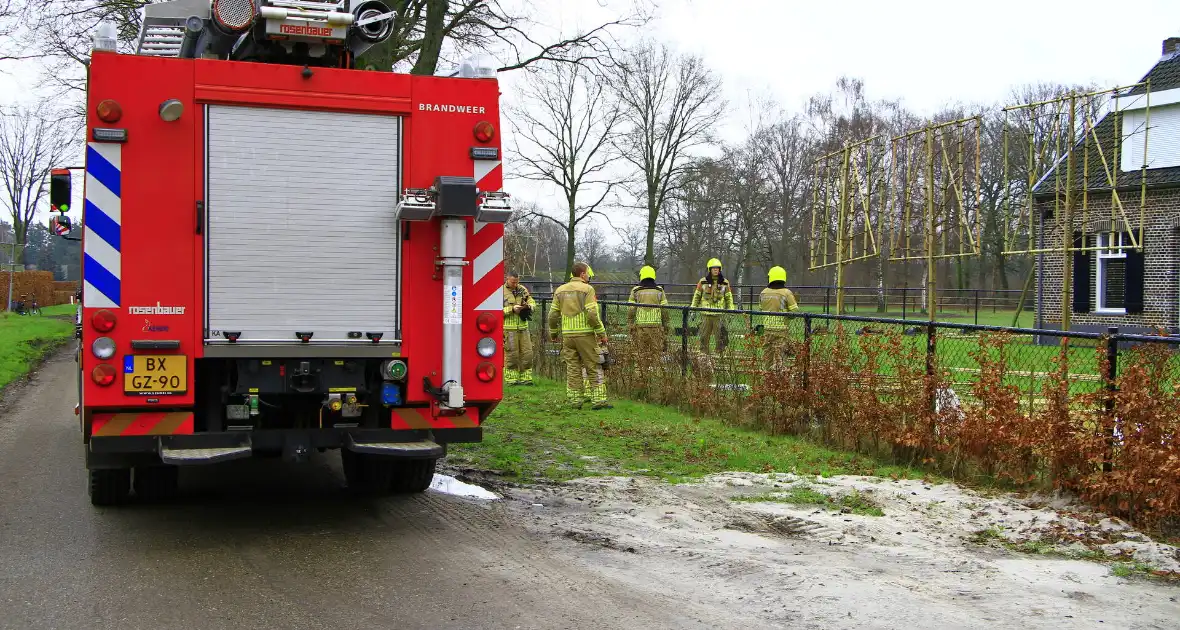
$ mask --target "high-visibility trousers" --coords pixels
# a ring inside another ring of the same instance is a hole
[[[531,382],[534,357],[531,335],[529,329],[511,330],[505,329],[504,334],[504,349],[506,361],[505,370],[505,381],[510,383],[519,381],[524,382]]]
[[[710,346],[711,339],[715,334],[717,337],[717,352],[720,353],[724,351],[725,347],[725,340],[723,335],[721,317],[718,315],[703,315],[699,330],[700,343],[701,351],[705,354],[710,354]]]
[[[606,398],[605,372],[599,360],[597,337],[592,334],[577,334],[575,335],[563,335],[563,356],[566,364],[567,380],[567,399],[574,404],[585,402],[596,403],[605,402]],[[583,369],[587,377],[583,378]]]

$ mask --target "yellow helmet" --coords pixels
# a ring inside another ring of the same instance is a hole
[[[786,282],[787,274],[784,268],[780,266],[774,266],[769,269],[768,274],[768,282],[774,282],[779,281]]]
[[[712,269],[710,268],[716,267],[721,268],[722,264],[720,260],[716,258],[711,258],[707,264],[707,268]]]
[[[648,279],[655,280],[656,278],[656,271],[653,267],[645,265],[641,269],[639,274],[640,280]]]

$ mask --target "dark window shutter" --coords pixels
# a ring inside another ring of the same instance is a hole
[[[1076,313],[1087,313],[1091,311],[1091,293],[1090,289],[1091,269],[1091,257],[1087,251],[1074,251],[1073,256],[1072,301],[1072,311]],[[1074,246],[1078,248],[1084,247],[1084,240],[1081,233],[1074,233]]]
[[[1144,309],[1144,292],[1145,260],[1144,251],[1129,248],[1126,252],[1126,261],[1124,295],[1124,303],[1127,313],[1142,313]],[[1123,237],[1126,239],[1129,235]]]

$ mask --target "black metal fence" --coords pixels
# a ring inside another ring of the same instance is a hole
[[[1125,512],[1133,515],[1180,513],[1180,463],[1168,468],[1159,462],[1180,461],[1179,338],[1120,334],[1116,328],[1100,334],[816,313],[769,314],[748,310],[712,310],[673,305],[661,309],[667,325],[644,331],[633,326],[628,302],[599,299],[614,364],[607,370],[610,394],[677,406],[764,427],[769,431],[806,434],[832,445],[899,460],[931,462],[953,476],[986,475],[1024,484],[1037,480],[1090,492],[1089,496],[1131,505]],[[1123,471],[1126,479],[1155,475],[1176,489],[1175,504],[1168,507],[1141,497],[1127,504],[1126,488],[1091,479],[1092,471]],[[564,377],[559,344],[551,342],[545,321],[550,301],[540,298],[534,330],[537,371],[558,381]]]
[[[960,289],[941,288],[935,291],[937,310],[940,315],[978,324],[989,321],[988,314],[1014,313],[1020,302],[1021,290]],[[902,320],[921,313],[926,309],[925,290],[921,287],[879,287],[845,286],[845,314],[869,315],[882,312],[899,315]],[[808,311],[826,314],[836,314],[837,287],[828,285],[789,286],[801,307]],[[594,285],[600,299],[606,301],[626,301],[634,284],[596,282]],[[757,307],[759,293],[766,285],[733,285],[736,308],[751,309]],[[696,284],[662,284],[670,302],[676,305],[690,305]],[[525,281],[526,286],[539,295],[549,294],[556,284],[539,281]],[[1023,310],[1031,313],[1033,301],[1029,294]]]

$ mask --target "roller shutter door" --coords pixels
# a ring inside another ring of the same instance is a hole
[[[240,342],[295,339],[296,332],[314,332],[313,342],[345,340],[350,332],[381,332],[385,341],[397,336],[399,236],[395,212],[399,184],[400,122],[398,117],[249,107],[209,106],[207,110],[206,162],[207,332],[215,338],[222,331],[241,332]]]

